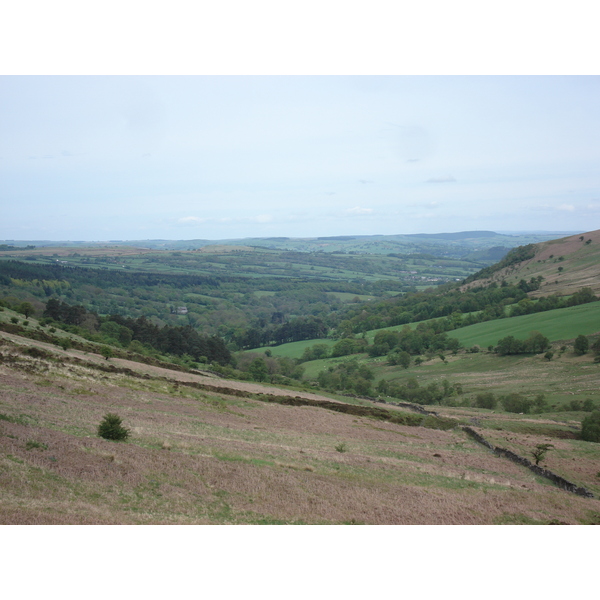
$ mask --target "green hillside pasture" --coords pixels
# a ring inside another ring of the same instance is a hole
[[[499,340],[510,335],[518,339],[526,339],[532,331],[538,331],[553,341],[574,339],[579,334],[590,335],[600,331],[600,301],[592,303],[561,309],[480,323],[449,332],[448,335],[457,339],[466,347],[477,345],[484,348],[492,345],[496,345]]]
[[[562,355],[557,355],[550,361],[545,360],[542,355],[528,355],[502,356],[484,351],[476,354],[462,353],[447,356],[447,362],[443,362],[437,357],[427,361],[418,367],[413,364],[406,370],[396,366],[388,366],[385,361],[368,363],[375,373],[374,387],[382,379],[402,382],[414,376],[422,387],[447,379],[451,384],[460,383],[463,387],[463,394],[472,399],[480,392],[492,392],[497,396],[512,393],[520,393],[532,398],[538,393],[543,393],[549,405],[545,418],[553,412],[552,407],[560,407],[573,401],[591,400],[600,407],[600,392],[597,385],[599,369],[589,354],[578,358],[568,351]],[[561,421],[581,420],[587,413],[570,411],[557,413],[556,418]],[[504,412],[499,405],[497,412]],[[455,399],[460,402],[463,396]]]
[[[334,345],[337,341],[329,339],[312,339],[284,344],[276,346],[263,347],[246,351],[247,352],[263,352],[267,349],[271,351],[272,355],[276,357],[299,358],[301,357],[305,349],[317,344],[324,344],[330,347]]]
[[[316,379],[319,373],[323,370],[341,363],[348,362],[355,360],[358,360],[359,364],[367,364],[367,366],[371,367],[372,360],[370,360],[366,354],[354,354],[341,357],[321,359],[302,363],[302,367],[305,369],[304,374],[305,378],[310,379]]]

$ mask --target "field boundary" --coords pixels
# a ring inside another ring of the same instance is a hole
[[[480,434],[468,426],[462,426],[462,430],[479,443],[491,450],[495,453],[508,459],[516,463],[526,467],[538,475],[550,480],[562,489],[580,496],[591,498],[595,497],[593,493],[583,487],[577,486],[573,483],[556,474],[533,463],[527,459],[516,454],[509,450],[500,447],[494,446],[489,442]]]

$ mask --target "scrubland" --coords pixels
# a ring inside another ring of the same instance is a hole
[[[446,430],[404,425],[366,416],[346,414],[317,406],[288,406],[268,401],[275,390],[251,384],[167,370],[71,350],[65,351],[3,333],[0,348],[0,523],[9,524],[409,524],[595,523],[600,521],[599,445],[578,440],[572,424],[462,407],[434,407],[442,415],[473,427],[496,445],[510,448],[524,456],[539,443],[554,444],[543,466],[593,492],[596,498],[585,498],[564,491],[525,468],[500,457],[473,441],[458,427]],[[97,436],[97,426],[106,412],[118,413],[132,432],[127,442],[108,441]],[[327,400],[332,399],[299,391],[277,390],[277,394]],[[35,345],[46,353],[35,358],[28,349]],[[404,415],[404,410],[388,405],[384,408]]]

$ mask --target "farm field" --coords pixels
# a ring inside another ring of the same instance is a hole
[[[34,344],[46,354],[31,353],[32,342],[2,333],[0,348],[0,439],[1,453],[0,522],[7,524],[312,524],[473,524],[596,523],[600,518],[600,500],[573,495],[518,465],[497,456],[467,436],[460,428],[442,429],[408,425],[311,406],[282,405],[270,399],[276,388],[165,370],[118,359],[105,361],[102,357],[73,350],[63,351],[41,343]],[[497,444],[527,453],[535,444],[550,440],[555,447],[546,460],[546,467],[598,495],[598,445],[566,437],[551,437],[553,427],[515,415],[493,415],[486,410],[439,407],[440,415],[472,426]],[[115,442],[96,437],[96,427],[106,412],[117,412],[132,431],[129,441]],[[287,391],[288,397],[327,398],[326,396]],[[386,410],[415,419],[415,414],[389,406]]]
[[[448,335],[457,339],[466,347],[477,345],[484,347],[497,344],[498,340],[510,335],[520,339],[526,339],[532,331],[539,331],[551,341],[568,340],[575,338],[580,334],[589,335],[600,332],[600,301],[587,304],[493,321],[480,323],[448,332]]]

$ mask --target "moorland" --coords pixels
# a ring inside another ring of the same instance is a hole
[[[343,238],[89,243],[5,242],[0,246],[0,367],[1,523],[148,523],[583,524],[600,522],[600,302],[600,230],[562,237],[467,232],[429,236],[347,236]],[[98,425],[107,413],[118,413],[131,434],[118,442],[98,436]]]

